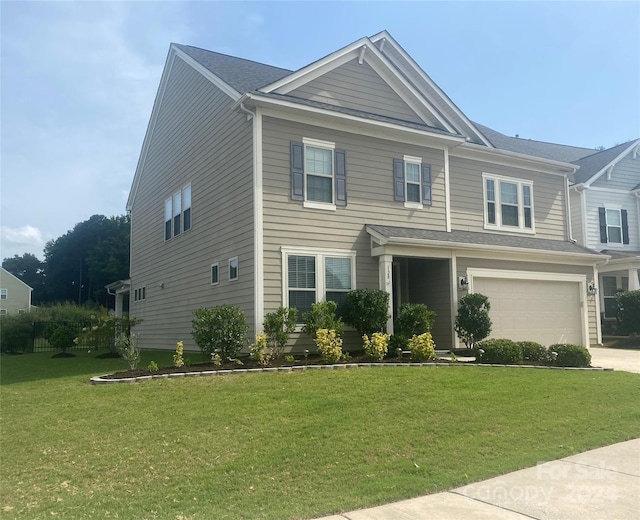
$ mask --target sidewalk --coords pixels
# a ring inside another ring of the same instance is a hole
[[[426,519],[449,520],[472,519],[485,520],[640,520],[640,438],[546,463],[491,479],[444,492],[386,505],[327,517],[318,520],[419,520]]]

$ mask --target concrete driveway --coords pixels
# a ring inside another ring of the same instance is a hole
[[[640,350],[625,349],[603,348],[593,347],[588,349],[592,357],[591,365],[595,367],[612,368],[617,371],[624,371],[640,373]]]

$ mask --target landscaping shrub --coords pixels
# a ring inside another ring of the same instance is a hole
[[[504,364],[521,364],[523,360],[523,351],[520,344],[508,339],[490,339],[478,343],[475,348],[476,352],[476,361],[483,363]]]
[[[342,357],[342,339],[336,333],[334,330],[323,329],[319,329],[316,335],[315,342],[322,359],[329,363],[337,363]]]
[[[65,353],[67,349],[73,347],[75,343],[74,342],[77,336],[75,328],[63,322],[61,323],[56,323],[51,326],[46,336],[51,346],[59,350],[63,353]]]
[[[386,332],[386,325],[389,318],[388,310],[389,300],[389,294],[382,290],[364,289],[358,289],[347,292],[344,314],[344,319],[347,324],[354,327],[358,332],[359,336],[370,335],[376,332]]]
[[[403,304],[394,323],[394,333],[402,336],[406,338],[410,338],[415,335],[419,335],[431,331],[437,315],[434,311],[428,310],[427,306],[423,304]]]
[[[640,334],[640,290],[621,292],[616,295],[616,301],[618,308],[618,317],[623,330],[628,334],[633,333]]]
[[[401,356],[401,352],[407,350],[407,344],[408,340],[406,337],[396,334],[390,336],[388,348],[387,357],[391,358],[397,356],[399,351]]]
[[[256,337],[256,343],[249,345],[250,354],[252,358],[256,360],[260,365],[265,366],[269,365],[272,358],[273,354],[268,348],[267,341],[267,337],[265,333],[259,333]]]
[[[572,344],[555,344],[548,347],[550,361],[548,362],[554,366],[571,367],[589,367],[591,363],[591,356],[587,349],[584,347]]]
[[[461,298],[459,304],[458,314],[455,321],[455,330],[458,336],[465,344],[468,348],[472,348],[480,341],[489,336],[492,324],[489,316],[490,304],[487,296],[479,293],[471,293]]]
[[[390,335],[385,333],[372,333],[371,339],[366,335],[363,336],[364,348],[365,355],[369,358],[376,361],[381,361],[387,354]]]
[[[343,326],[342,319],[337,316],[337,310],[338,304],[333,301],[324,301],[312,304],[311,310],[304,313],[302,317],[304,323],[302,331],[315,339],[318,330],[323,329],[334,330],[338,336],[343,334]]]
[[[267,340],[271,347],[272,356],[277,359],[281,358],[284,354],[284,350],[291,334],[295,329],[297,318],[297,308],[290,308],[280,307],[274,312],[266,314],[263,325]]]
[[[113,353],[119,353],[119,348],[116,342],[121,334],[129,335],[131,328],[143,320],[126,316],[119,318],[109,315],[107,311],[103,309],[100,312],[89,315],[89,321],[79,334],[77,345],[97,349],[107,349]]]
[[[436,358],[435,357],[435,344],[430,333],[428,332],[419,335],[415,335],[410,338],[407,343],[407,347],[411,354],[411,359],[415,361],[424,361]]]
[[[536,363],[543,363],[547,362],[548,358],[548,350],[542,345],[538,343],[530,341],[522,341],[518,343],[522,350],[522,356],[523,360]]]
[[[23,352],[32,350],[32,318],[28,313],[13,315],[6,315],[0,316],[0,352],[7,353],[12,353]]]
[[[193,330],[192,334],[196,343],[204,354],[211,355],[217,352],[224,361],[236,356],[245,344],[248,328],[244,314],[238,307],[227,305],[221,305],[213,308],[203,308],[195,310],[192,322]]]

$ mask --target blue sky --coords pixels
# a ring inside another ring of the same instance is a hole
[[[1,59],[1,110],[0,259],[27,252],[43,257],[43,245],[94,214],[122,215],[170,42],[183,43],[295,70],[360,38],[387,29],[469,118],[509,135],[587,147],[612,146],[640,136],[640,2],[186,2],[58,2],[2,1],[0,5]]]

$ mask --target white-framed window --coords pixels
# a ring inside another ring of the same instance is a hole
[[[211,285],[218,285],[219,283],[219,263],[215,263],[211,264]]]
[[[421,204],[422,200],[421,187],[421,161],[405,157],[404,163],[405,171],[405,181],[406,203]]]
[[[305,202],[317,203],[334,205],[334,157],[335,143],[306,138],[303,139],[304,149]]]
[[[295,307],[298,311],[298,322],[302,323],[302,315],[311,309],[312,304],[321,301],[336,301],[339,309],[345,302],[347,293],[354,288],[356,279],[355,268],[356,253],[351,251],[304,248],[282,247],[283,278],[283,306],[288,307]]]
[[[146,286],[145,286],[135,289],[134,290],[134,302],[140,302],[146,300]]]
[[[1,290],[0,288],[0,300],[7,300],[8,296],[8,291],[6,288],[2,288]]]
[[[627,291],[629,284],[629,278],[624,276],[602,276],[602,291],[604,303],[604,316],[608,319],[615,319],[617,316],[616,293]]]
[[[401,159],[393,159],[394,200],[404,202],[404,207],[412,209],[423,209],[424,205],[431,205],[432,201],[431,165],[423,163],[422,158],[406,155]]]
[[[517,231],[530,233],[534,233],[533,200],[533,182],[499,176],[483,173],[483,181],[485,228],[490,229]]]
[[[0,315],[7,315],[7,309],[0,309]]]
[[[239,276],[239,267],[238,256],[229,259],[229,281],[234,281],[238,280]]]
[[[622,243],[622,224],[621,209],[610,209],[606,208],[606,215],[607,237],[609,243]]]
[[[169,240],[173,237],[177,236],[191,229],[192,223],[191,201],[192,191],[191,184],[188,184],[179,191],[175,193],[164,201],[164,234],[165,240]]]

